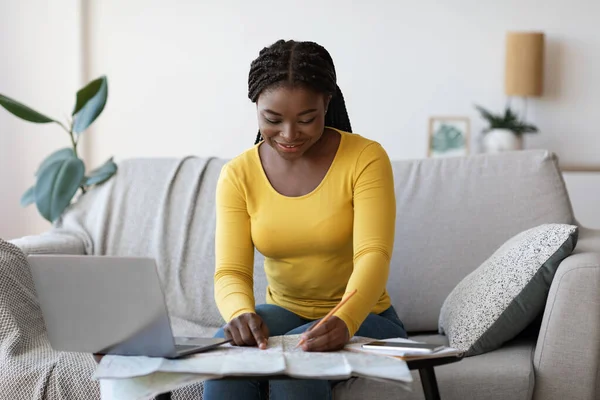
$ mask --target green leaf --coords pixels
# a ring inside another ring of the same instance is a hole
[[[102,112],[106,104],[108,93],[108,85],[106,76],[103,76],[91,82],[77,92],[76,104],[72,114],[74,118],[73,128],[73,132],[77,134],[81,133],[91,125]]]
[[[89,176],[85,180],[84,185],[89,186],[103,183],[115,174],[117,170],[117,166],[114,162],[112,157],[103,164],[103,165],[96,169],[90,172]]]
[[[31,204],[35,203],[35,186],[32,186],[23,194],[20,200],[21,207],[25,207]]]
[[[497,119],[497,117],[492,114],[488,111],[486,110],[482,107],[478,105],[475,105],[475,107],[480,113],[484,119],[491,123]]]
[[[518,118],[516,114],[508,107],[507,107],[505,111],[504,122],[508,125],[519,122],[518,121]]]
[[[513,127],[513,131],[518,135],[528,133],[534,133],[538,132],[538,128],[533,125],[528,124],[523,122],[520,122]]]
[[[484,132],[488,132],[492,129],[507,129],[512,131],[516,134],[519,135],[523,133],[530,133],[537,132],[537,128],[534,126],[519,120],[519,116],[509,107],[506,107],[503,114],[494,115],[481,107],[477,105],[474,105],[481,114],[483,118],[489,122],[490,127],[484,130]]]
[[[53,222],[60,217],[63,212],[70,203],[78,188],[85,171],[84,162],[78,158],[66,158],[54,162],[46,167],[38,176],[35,187],[35,197],[37,209],[46,220]]]
[[[16,101],[12,99],[0,94],[0,105],[10,112],[14,115],[24,120],[35,123],[43,123],[56,122],[56,121],[32,109],[27,106]]]
[[[49,165],[57,161],[66,159],[71,158],[75,158],[75,154],[72,148],[64,148],[59,150],[58,150],[53,153],[43,160],[35,174],[37,176]]]
[[[475,105],[475,107],[480,113],[483,119],[484,119],[490,124],[489,128],[484,129],[483,133],[487,132],[495,127],[498,123],[498,117],[494,115],[482,107],[478,105]]]

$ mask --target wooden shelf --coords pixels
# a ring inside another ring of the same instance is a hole
[[[589,172],[591,173],[600,172],[600,165],[560,165],[560,167],[561,171],[566,172]]]

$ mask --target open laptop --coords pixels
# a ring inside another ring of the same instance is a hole
[[[208,338],[174,338],[162,289],[154,260],[149,258],[102,256],[48,255],[29,255],[28,259],[51,346],[56,350],[87,353],[176,358],[211,349],[228,342],[224,339]]]

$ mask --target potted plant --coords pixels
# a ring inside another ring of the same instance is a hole
[[[519,150],[523,149],[523,135],[525,134],[538,132],[538,128],[519,119],[517,115],[507,106],[505,110],[504,114],[495,115],[480,106],[476,105],[476,109],[480,112],[481,116],[489,123],[489,127],[483,130],[484,135],[483,144],[486,152],[495,152],[502,151]]]
[[[20,203],[24,207],[35,203],[39,213],[47,220],[54,223],[71,203],[78,190],[82,194],[91,187],[103,183],[118,171],[112,157],[99,167],[86,173],[84,161],[78,156],[78,145],[81,135],[97,118],[102,112],[106,104],[108,93],[107,77],[103,76],[88,84],[76,93],[76,103],[70,118],[63,122],[46,116],[15,100],[0,94],[0,105],[14,115],[26,121],[36,123],[56,123],[68,134],[71,146],[57,150],[44,159],[35,174],[35,184],[22,195]]]

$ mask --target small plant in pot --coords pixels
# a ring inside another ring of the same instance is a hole
[[[476,105],[476,109],[480,112],[481,116],[489,123],[489,127],[484,130],[483,144],[486,152],[493,152],[517,150],[523,149],[523,134],[538,133],[538,128],[533,125],[529,124],[522,120],[507,106],[505,110],[504,114],[495,115],[480,106]]]
[[[82,134],[101,114],[107,101],[108,93],[108,82],[106,77],[102,76],[83,87],[76,94],[76,103],[70,117],[64,122],[57,119],[48,117],[17,101],[4,95],[0,94],[0,106],[15,116],[26,121],[39,124],[54,123],[61,127],[69,136],[70,146],[62,148],[53,152],[43,160],[35,174],[35,182],[21,197],[21,205],[25,207],[34,203],[42,217],[51,222],[55,222],[72,202],[77,192],[84,193],[93,186],[101,184],[111,178],[117,172],[117,167],[112,157],[96,169],[86,172],[85,164],[78,154],[78,145]]]

